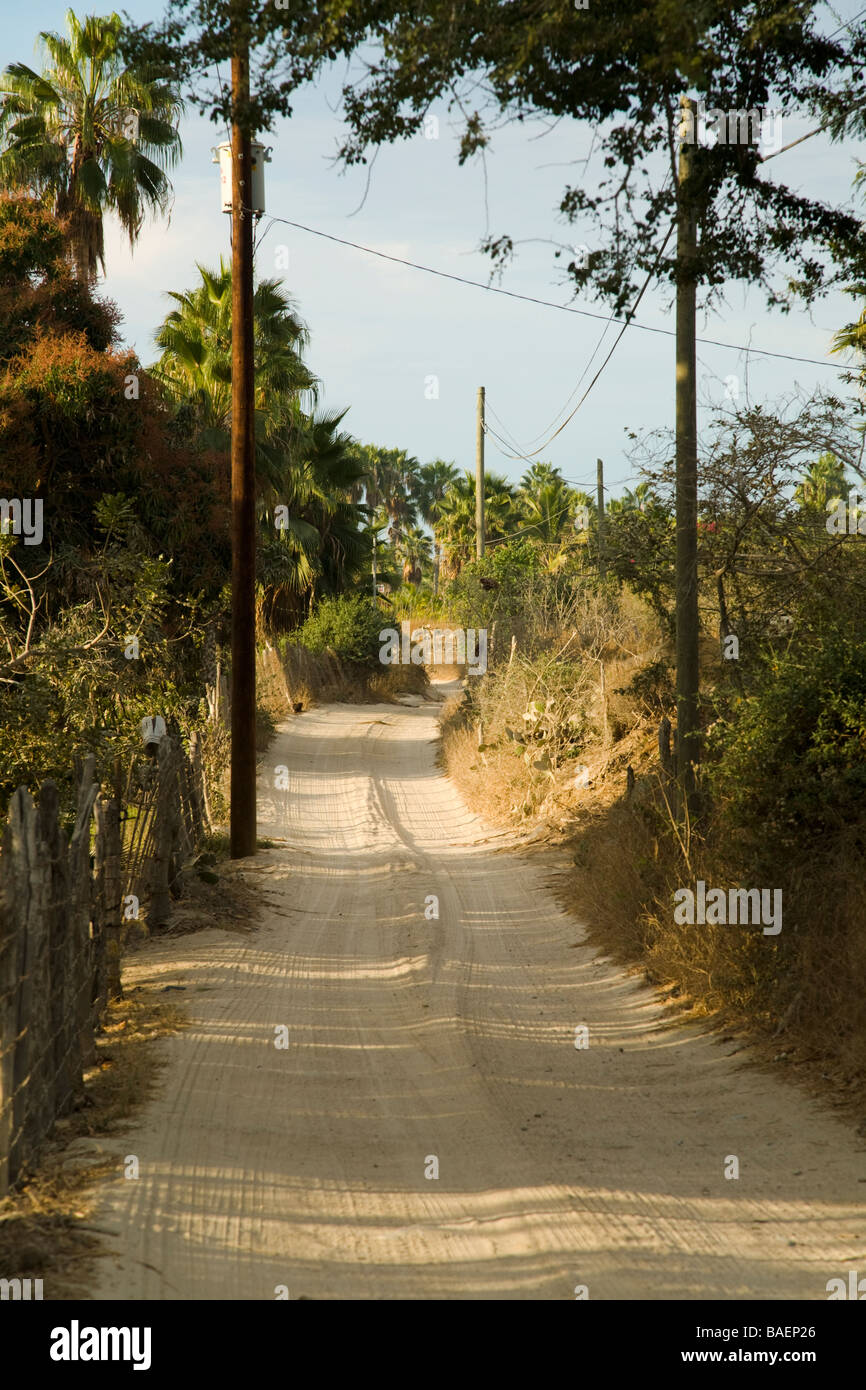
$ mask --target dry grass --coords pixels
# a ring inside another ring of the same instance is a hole
[[[866,911],[855,869],[856,859],[842,844],[831,862],[785,865],[778,874],[784,902],[783,930],[778,937],[765,937],[758,929],[705,925],[698,929],[674,923],[671,894],[699,878],[716,887],[735,886],[739,881],[721,846],[693,841],[690,847],[691,875],[672,836],[656,832],[640,809],[620,801],[577,828],[572,841],[576,870],[567,890],[567,906],[589,923],[589,938],[622,963],[639,967],[672,1009],[686,1017],[703,1017],[746,1042],[755,1061],[782,1071],[866,1131]]]
[[[522,657],[519,647],[500,647],[501,661],[485,676],[470,679],[464,700],[448,702],[443,717],[444,765],[475,807],[495,822],[530,831],[566,832],[583,805],[604,802],[615,786],[624,785],[627,766],[639,764],[651,721],[652,690],[634,698],[626,690],[635,675],[663,656],[657,622],[643,604],[627,595],[623,612],[612,614],[613,629],[605,630],[606,609],[590,598],[568,608],[569,625],[564,631],[545,631],[546,647],[537,651],[537,632],[524,638],[532,657]]]

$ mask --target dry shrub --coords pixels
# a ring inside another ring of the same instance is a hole
[[[260,692],[259,699],[275,723],[284,721],[298,704],[304,710],[318,703],[341,702],[356,703],[393,701],[399,693],[425,693],[429,687],[429,680],[423,667],[407,665],[383,666],[376,668],[342,660],[332,652],[314,653],[299,645],[287,644],[281,654],[270,646],[259,652],[257,663]]]
[[[606,630],[602,605],[589,598],[581,637],[592,637],[575,669],[569,669],[569,652],[556,653],[570,633],[554,633],[546,612],[533,632],[559,641],[524,660],[519,645],[509,667],[504,661],[485,677],[470,681],[465,698],[447,705],[443,719],[443,761],[470,806],[496,823],[554,831],[565,821],[575,867],[564,894],[566,906],[588,925],[589,939],[622,964],[640,968],[678,1013],[711,1019],[747,1037],[757,1059],[788,1064],[822,1096],[832,1087],[834,1103],[862,1116],[866,1059],[866,906],[861,887],[866,824],[834,828],[830,853],[805,843],[803,854],[782,856],[768,871],[748,871],[733,839],[723,829],[724,806],[695,835],[675,826],[662,794],[656,736],[661,718],[676,719],[668,650],[638,602],[623,594],[624,613]],[[782,890],[782,929],[778,936],[764,935],[761,924],[680,924],[674,920],[676,890],[695,887],[699,878],[710,888],[762,887]],[[522,717],[540,691],[544,713],[530,735],[523,738]],[[590,787],[576,793],[570,785],[577,761],[591,769]],[[562,728],[577,713],[585,720],[576,743]],[[549,750],[550,771],[533,767],[533,751]],[[624,797],[626,766],[636,774],[632,796]],[[600,693],[599,657],[605,666],[606,700]],[[717,649],[707,645],[705,660]]]
[[[226,823],[229,816],[230,760],[231,739],[229,727],[221,722],[208,721],[199,732],[202,760],[211,814],[215,823]]]
[[[624,774],[626,763],[636,760],[646,739],[647,712],[642,701],[618,690],[663,651],[658,621],[645,604],[626,591],[618,595],[583,584],[565,591],[542,579],[530,584],[529,607],[514,620],[522,638],[513,646],[497,638],[496,663],[485,676],[470,678],[463,702],[448,707],[443,723],[444,763],[473,806],[500,823],[522,826],[544,819],[557,827],[574,814],[587,795],[574,780],[580,769],[587,768],[594,798],[605,770]]]
[[[504,748],[479,751],[477,728],[468,724],[459,703],[455,701],[447,705],[442,723],[442,761],[449,774],[473,809],[486,816],[490,821],[514,826],[513,807],[520,806],[519,816],[531,814],[531,775],[519,755]]]

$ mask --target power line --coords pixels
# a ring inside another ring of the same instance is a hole
[[[488,546],[506,541],[527,533],[538,530],[544,520],[540,519],[514,532],[507,533],[502,536],[486,540],[485,544]],[[554,522],[570,511],[573,499],[569,499],[564,505],[548,516],[547,521]],[[616,485],[621,487],[632,481],[648,481],[642,474],[632,475]],[[612,490],[606,486],[602,489],[613,498]],[[573,483],[578,480],[565,479],[560,477],[561,482]],[[561,543],[561,539],[544,543],[550,545]]]
[[[507,427],[492,407],[488,403],[486,412],[494,416],[502,427],[504,435],[498,434],[492,427],[487,419],[485,419],[485,432],[490,435],[504,447],[497,450],[503,457],[530,462],[531,458],[520,450],[519,446],[514,440],[507,437],[509,433]]]
[[[844,29],[849,29],[857,20],[866,15],[866,7],[851,19],[842,24],[827,37],[828,42]]]
[[[571,401],[577,393],[597,354],[600,350],[611,326],[616,319],[611,315],[604,327],[598,340],[576,384],[565,403],[545,428],[528,443],[532,445],[553,426],[558,418],[568,407]],[[664,193],[671,175],[671,170],[667,171],[660,193]],[[634,269],[638,253],[637,249],[628,272],[629,279]],[[628,315],[629,321],[633,318],[640,296]],[[660,252],[653,268],[653,273],[660,258]]]
[[[488,292],[591,319],[608,324],[612,322],[620,323],[648,332],[675,338],[675,331],[644,324],[628,319],[614,318],[512,291],[447,272],[386,253],[284,218],[271,216],[267,230],[276,222],[398,264]],[[772,358],[819,366],[840,373],[850,370],[825,361],[743,345],[698,337],[697,342],[730,350],[754,353]]]
[[[638,294],[633,307],[630,311],[609,351],[575,407],[562,423],[539,449],[524,457],[534,457],[543,452],[571,421],[599,379],[631,322],[639,304],[655,273],[671,235],[676,225],[676,221],[672,222],[658,251],[653,264]]]
[[[528,461],[545,451],[549,445],[570,422],[590,393],[593,387],[600,377],[632,320],[637,308],[657,269],[672,232],[677,224],[675,220],[670,225],[648,274],[629,313],[607,355],[575,407],[562,423],[539,449],[535,450],[530,454],[519,454],[520,457]],[[606,326],[598,343],[572,395],[574,395],[600,347],[610,325],[611,319]]]
[[[759,156],[760,163],[764,163],[782,154],[827,129],[832,122],[827,121],[795,140],[784,146],[778,150],[764,156]],[[827,43],[844,29],[850,29],[855,22],[866,14],[866,9],[859,12],[850,20],[842,24],[827,37]]]

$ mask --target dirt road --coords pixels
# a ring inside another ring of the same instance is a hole
[[[728,1056],[733,1047],[691,1030],[668,1030],[650,993],[579,943],[582,928],[558,908],[551,887],[556,865],[515,849],[471,814],[435,764],[436,708],[337,706],[316,709],[288,723],[267,756],[260,784],[260,832],[282,843],[256,860],[252,874],[266,905],[262,927],[249,937],[210,931],[153,946],[140,956],[132,977],[182,985],[193,1026],[165,1043],[168,1064],[159,1093],[129,1136],[102,1145],[118,1157],[118,1178],[103,1187],[94,1223],[112,1232],[92,1296],[107,1299],[273,1299],[279,1285],[294,1299],[573,1299],[580,1284],[592,1299],[826,1298],[826,1281],[866,1262],[866,1144],[792,1089]],[[123,1179],[120,1160],[138,1157],[139,1178]],[[279,766],[288,769],[288,790],[273,790]],[[577,1026],[589,1027],[589,1047],[575,1048]],[[739,1179],[723,1176],[730,1155],[739,1159]]]

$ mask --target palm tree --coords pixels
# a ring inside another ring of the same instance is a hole
[[[289,629],[301,621],[317,595],[339,593],[365,572],[370,556],[370,542],[363,529],[364,509],[351,497],[362,474],[351,437],[339,429],[346,411],[304,417],[281,456],[282,477],[273,491],[260,505],[261,535],[259,553],[260,614],[272,631]],[[277,514],[278,505],[286,510]]]
[[[455,465],[438,459],[421,466],[418,470],[418,488],[417,492],[418,506],[422,519],[432,529],[434,551],[433,574],[433,596],[438,594],[441,548],[438,533],[442,504],[449,488],[457,479],[459,475]]]
[[[404,531],[416,524],[419,461],[404,450],[384,450],[384,467],[380,472],[380,486],[382,494],[382,501],[389,518],[389,538],[398,546]]]
[[[402,535],[400,549],[404,558],[403,563],[402,580],[403,584],[412,583],[417,587],[421,583],[422,573],[421,565],[423,561],[428,561],[430,557],[430,539],[420,527],[414,526],[406,529]]]
[[[637,511],[645,512],[650,504],[655,500],[651,491],[651,484],[647,479],[638,484],[634,490],[626,488],[623,497],[623,511]]]
[[[520,507],[532,534],[547,544],[555,543],[563,532],[571,528],[576,496],[560,476],[554,475],[534,481],[530,489],[524,486],[526,478],[522,484],[518,496]]]
[[[467,470],[448,489],[439,509],[443,536],[445,566],[450,576],[456,575],[464,563],[471,559],[475,552],[475,474]],[[488,472],[485,476],[485,536],[491,540],[504,538],[514,517],[515,489],[502,476]]]
[[[866,357],[866,307],[857,320],[846,325],[833,336],[830,352],[837,353],[852,351],[858,354],[862,362]],[[851,289],[862,292],[865,287],[859,286]]]
[[[566,484],[559,474],[552,470],[549,475],[543,475],[530,489],[522,486],[518,498],[520,509],[528,530],[529,537],[540,542],[542,546],[543,563],[548,570],[555,571],[562,567],[578,544],[574,523],[578,505],[578,494]]]
[[[418,472],[420,465],[417,459],[408,455],[405,450],[384,448],[355,442],[353,448],[356,458],[363,464],[364,474],[363,484],[359,484],[357,501],[363,493],[370,515],[383,509],[386,516],[383,525],[388,525],[391,539],[396,541],[404,527],[414,524],[417,518],[417,498],[419,490]]]
[[[177,405],[204,446],[225,451],[229,448],[231,416],[231,267],[222,257],[218,273],[197,265],[202,283],[188,293],[168,292],[179,307],[170,312],[154,338],[163,355],[149,370]],[[264,485],[277,488],[282,480],[280,457],[290,434],[304,428],[298,399],[306,394],[315,401],[317,381],[299,354],[308,345],[308,331],[289,296],[281,290],[279,279],[259,280],[253,296],[257,472]]]
[[[519,489],[520,493],[532,493],[539,487],[557,480],[561,480],[561,473],[558,468],[549,463],[541,461],[535,461],[520,479]]]
[[[171,186],[165,172],[181,157],[181,140],[176,126],[184,104],[164,72],[147,65],[125,66],[120,50],[125,25],[116,12],[106,17],[88,16],[81,22],[71,9],[66,14],[68,36],[42,31],[40,41],[48,60],[40,74],[20,62],[8,66],[0,77],[0,135],[6,138],[0,161],[0,187],[29,188],[67,222],[71,259],[81,280],[91,281],[104,264],[103,215],[113,211],[134,247],[147,212],[165,214],[171,201]]]
[[[811,462],[794,492],[795,499],[800,506],[806,508],[818,508],[822,513],[826,510],[828,501],[838,498],[846,498],[852,486],[845,478],[845,466],[830,450],[821,454],[818,460]]]

